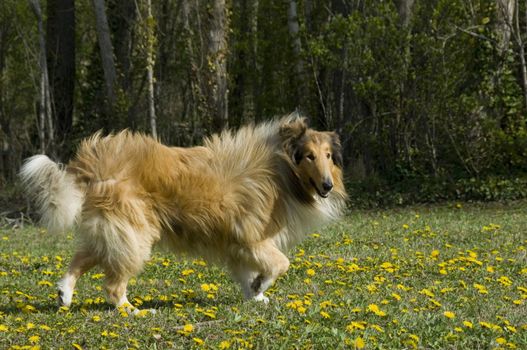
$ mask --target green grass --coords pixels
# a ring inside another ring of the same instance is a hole
[[[368,349],[464,349],[527,348],[527,202],[515,202],[507,205],[444,204],[440,206],[371,211],[354,211],[341,222],[314,234],[289,254],[292,262],[289,272],[268,292],[271,303],[243,302],[238,288],[223,270],[192,259],[177,260],[171,253],[156,252],[145,270],[129,287],[129,298],[137,307],[157,309],[157,314],[139,318],[112,309],[104,300],[101,271],[94,270],[79,281],[73,305],[68,310],[56,307],[55,283],[66,270],[75,240],[70,236],[53,236],[33,227],[5,228],[0,231],[0,348],[109,348],[167,349],[176,348],[331,349],[361,347]]]

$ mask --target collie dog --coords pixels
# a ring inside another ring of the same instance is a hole
[[[346,195],[343,183],[341,146],[337,133],[316,131],[308,127],[304,118],[294,114],[257,125],[246,126],[237,131],[226,131],[205,140],[203,146],[188,148],[168,147],[147,136],[127,131],[104,137],[99,133],[82,141],[74,158],[64,167],[42,154],[27,159],[20,172],[23,184],[31,196],[45,226],[52,232],[64,231],[74,226],[79,238],[77,249],[65,275],[58,283],[59,304],[67,306],[71,304],[75,284],[79,277],[98,264],[105,272],[105,290],[111,304],[138,312],[128,302],[126,290],[129,279],[141,271],[156,243],[177,252],[200,256],[210,261],[225,265],[241,287],[245,298],[269,302],[264,292],[290,267],[286,252],[307,234],[338,217],[345,207]]]

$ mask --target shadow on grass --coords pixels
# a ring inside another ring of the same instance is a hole
[[[108,311],[106,312],[115,311],[115,307],[107,302],[103,303],[99,303],[83,304],[75,303],[66,310],[62,309],[57,302],[50,301],[48,302],[39,302],[24,304],[33,306],[31,310],[24,309],[24,306],[20,307],[13,302],[0,306],[0,314],[13,316],[25,314],[52,313],[56,314],[69,313],[79,313],[99,311],[99,312]],[[134,305],[139,309],[170,310],[174,309],[176,304],[188,306],[190,305],[194,306],[207,307],[222,305],[235,305],[239,301],[233,296],[225,296],[221,298],[213,300],[205,298],[197,297],[181,299],[174,299],[166,301],[146,301],[139,305]]]

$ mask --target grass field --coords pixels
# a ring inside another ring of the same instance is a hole
[[[149,349],[191,348],[236,349],[327,349],[350,348],[379,349],[527,349],[527,201],[507,204],[447,204],[439,206],[370,211],[353,211],[343,221],[311,235],[303,244],[290,252],[291,270],[268,292],[271,303],[243,302],[238,288],[222,269],[207,265],[203,260],[177,259],[169,253],[157,251],[143,273],[129,286],[129,300],[138,307],[157,309],[157,314],[135,317],[112,309],[105,301],[102,289],[103,274],[95,269],[80,279],[72,308],[57,308],[54,284],[64,272],[70,259],[74,242],[72,235],[52,236],[34,227],[0,229],[0,349],[40,348],[45,349],[122,349],[126,348]]]

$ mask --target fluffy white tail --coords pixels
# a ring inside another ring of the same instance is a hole
[[[54,162],[44,155],[36,155],[26,160],[20,171],[20,176],[26,191],[29,195],[41,216],[41,223],[51,232],[63,232],[75,224],[77,217],[80,213],[84,200],[84,195],[75,182],[73,175],[69,174],[58,164]]]

